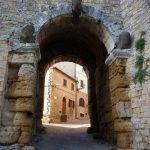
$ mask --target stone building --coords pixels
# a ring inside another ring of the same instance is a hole
[[[76,91],[77,89],[76,93],[77,91],[76,99],[76,103],[75,108],[76,118],[88,118],[88,90],[87,75],[85,73],[84,68],[80,65],[70,62],[60,62],[62,63],[57,63],[53,66],[55,66],[73,78],[77,80],[77,86]]]
[[[77,88],[77,97],[76,101],[77,99],[76,114],[77,116],[75,117],[80,118],[88,118],[88,91],[87,87],[88,89],[87,77],[84,71],[84,68],[82,66],[78,65],[77,64],[75,69],[76,71],[76,80],[78,81]]]
[[[56,122],[70,121],[75,119],[76,118],[88,118],[88,104],[87,83],[87,78],[83,69],[83,67],[74,63],[68,62],[60,62],[62,63],[57,63],[50,68],[47,72],[45,76],[45,83],[44,100],[43,121],[48,123],[53,122],[58,123]],[[61,119],[63,116],[66,117],[66,121]],[[63,109],[67,110],[65,111],[66,113],[62,115]],[[64,98],[66,100],[65,105],[63,102]],[[66,84],[64,87],[64,80],[66,80]],[[62,107],[65,106],[66,108]]]
[[[49,93],[45,93],[44,104],[43,120],[45,123],[45,121],[49,123],[52,122],[56,123],[61,122],[65,122],[70,121],[75,119],[75,111],[76,95],[77,95],[76,91],[77,81],[73,78],[68,75],[59,69],[55,67],[48,69],[47,75],[49,79],[45,82],[45,88],[48,88],[44,91]],[[47,84],[51,84],[49,85],[47,87]]]
[[[135,44],[143,30],[146,34],[143,36],[146,41],[144,51],[142,54],[147,71],[149,71],[150,65],[150,0],[83,0],[81,4],[77,4],[72,5],[72,1],[68,0],[35,0],[29,1],[11,0],[1,0],[0,3],[0,92],[0,144],[11,144],[16,143],[27,144],[31,142],[34,130],[41,127],[41,119],[43,115],[43,106],[44,84],[45,73],[50,66],[58,62],[65,61],[69,61],[80,64],[83,66],[88,77],[88,95],[91,127],[87,131],[91,133],[97,132],[102,139],[113,142],[119,150],[139,150],[150,149],[150,77],[146,75],[142,84],[133,82],[135,75],[137,75],[137,69],[135,65],[137,56]],[[76,5],[83,9],[76,10]]]

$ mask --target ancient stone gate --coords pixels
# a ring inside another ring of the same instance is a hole
[[[149,126],[149,120],[145,115],[149,114],[148,107],[145,108],[145,104],[149,104],[149,101],[142,100],[141,115],[140,112],[140,104],[139,99],[143,97],[141,92],[148,92],[148,78],[147,83],[142,89],[139,85],[134,85],[130,78],[132,78],[130,69],[132,64],[133,53],[131,48],[125,48],[117,45],[120,41],[118,37],[125,31],[124,27],[117,17],[108,15],[95,5],[83,5],[83,13],[80,17],[78,22],[73,22],[72,9],[72,5],[69,3],[59,3],[56,5],[52,5],[52,3],[48,9],[37,13],[23,26],[14,31],[8,36],[4,36],[0,38],[1,47],[1,51],[3,58],[1,62],[3,71],[1,75],[1,102],[0,121],[1,125],[0,134],[0,143],[5,144],[11,144],[16,143],[27,144],[31,142],[34,133],[41,128],[41,122],[43,107],[43,99],[44,81],[45,73],[48,67],[57,62],[66,61],[71,61],[82,65],[85,69],[88,75],[90,115],[91,125],[89,132],[98,132],[101,138],[113,143],[117,145],[118,149],[139,149],[149,148],[150,143],[149,142],[150,133]],[[30,28],[29,37],[24,35]],[[128,72],[130,76],[126,76]],[[138,102],[134,99],[137,98]]]

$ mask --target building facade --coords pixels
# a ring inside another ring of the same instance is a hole
[[[76,107],[77,118],[88,118],[88,112],[89,114],[88,107],[88,86],[87,75],[86,75],[83,67],[79,65],[76,64],[76,80],[78,81],[77,88],[77,109]]]
[[[44,114],[43,112],[44,118],[42,119],[49,123],[53,122],[56,123],[61,122],[65,122],[70,121],[75,119],[75,111],[76,95],[77,95],[76,91],[77,81],[73,78],[66,74],[62,71],[59,69],[55,67],[48,69],[48,82],[44,82],[46,83],[45,86],[48,89],[45,89],[45,95],[44,110]],[[51,85],[46,85],[50,83],[51,81]]]
[[[45,86],[44,103],[43,118],[43,122],[47,122],[48,123],[53,122],[57,123],[58,122],[65,122],[73,120],[79,118],[88,118],[88,103],[87,82],[87,78],[85,74],[82,66],[69,62],[63,62],[53,65],[50,69],[49,68],[45,77]]]

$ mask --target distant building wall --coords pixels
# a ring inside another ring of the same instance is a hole
[[[57,63],[53,65],[53,67],[57,67],[58,69],[62,70],[62,71],[70,76],[75,79],[76,77],[75,78],[76,72],[76,68],[75,70],[76,64],[75,63],[69,62],[59,62],[61,63]]]
[[[77,118],[87,118],[88,116],[88,97],[87,93],[81,92],[82,91],[77,91]]]
[[[50,111],[48,117],[49,115],[49,122],[56,122],[54,123],[61,122],[70,121],[74,119],[75,119],[75,110],[76,92],[76,80],[70,77],[58,69],[57,68],[53,68],[52,71],[52,79],[51,96],[48,92],[48,96],[47,96],[47,92],[45,98],[48,97],[49,95],[50,99],[50,105],[49,107]],[[65,98],[65,107],[63,101]],[[65,86],[64,84],[64,79],[66,82]],[[49,106],[45,104],[45,107]],[[65,113],[64,111],[65,109]]]

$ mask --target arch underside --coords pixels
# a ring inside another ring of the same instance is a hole
[[[106,65],[105,66],[105,61],[108,55],[108,53],[102,41],[100,40],[104,33],[105,32],[100,32],[101,28],[100,24],[97,24],[93,19],[89,19],[85,17],[81,17],[78,23],[73,23],[72,17],[68,16],[57,16],[53,21],[46,24],[42,27],[37,37],[37,40],[40,46],[41,59],[38,65],[38,71],[44,75],[39,77],[39,83],[40,89],[44,89],[44,81],[43,77],[49,66],[56,62],[67,61],[78,63],[84,67],[88,77],[88,87],[89,95],[88,93],[89,103],[90,118],[91,124],[91,128],[87,131],[90,133],[99,132],[100,130],[111,131],[107,134],[102,134],[101,132],[101,137],[105,138],[111,141],[115,141],[114,139],[114,135],[109,133],[114,133],[112,128],[111,130],[112,121],[108,122],[106,127],[102,122],[103,118],[102,117],[103,112],[100,108],[102,104],[101,103],[102,101],[100,97],[105,96],[102,99],[107,99],[107,103],[111,106],[109,90],[108,91],[109,85],[107,82],[108,78],[108,69]],[[38,93],[39,101],[38,99],[39,104],[38,107],[43,106],[43,91],[39,90]],[[104,96],[101,91],[104,90],[104,86],[107,90],[107,95]],[[42,108],[41,108],[38,115],[42,118]],[[111,112],[110,108],[106,111]],[[110,114],[110,118],[112,117]]]

